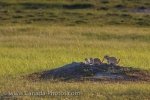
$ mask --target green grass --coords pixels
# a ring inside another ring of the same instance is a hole
[[[48,95],[36,96],[36,94],[31,96],[10,96],[13,100],[13,98],[33,100],[35,99],[38,100],[46,100],[53,99],[51,100],[65,99],[86,100],[84,99],[91,100],[107,100],[111,99],[116,100],[120,100],[125,99],[129,100],[129,99],[133,100],[137,100],[144,99],[146,100],[150,98],[149,93],[150,95],[150,87],[149,83],[132,83],[128,82],[124,83],[111,83],[103,82],[105,83],[90,82],[86,82],[78,83],[74,82],[72,83],[60,82],[54,83],[46,81],[41,82],[37,82],[19,81],[19,82],[15,80],[7,80],[5,84],[6,85],[10,87],[0,87],[1,89],[1,91],[6,91],[8,92],[3,92],[3,94],[12,93],[28,93],[32,92],[35,93],[40,92],[42,91],[46,93],[51,91],[54,92],[79,92],[80,94],[81,95],[70,96],[72,95],[67,96],[53,95]]]
[[[138,68],[150,71],[150,51],[150,27],[149,29],[150,21],[150,14],[146,12],[144,13],[138,11],[139,8],[143,8],[147,9],[150,5],[149,0],[115,0],[111,1],[89,0],[36,0],[36,2],[33,0],[0,0],[0,45],[0,99],[3,99],[4,95],[10,92],[21,92],[19,93],[28,92],[53,91],[57,92],[70,91],[79,91],[81,94],[77,96],[10,96],[11,99],[33,99],[39,100],[48,99],[65,99],[86,100],[90,99],[97,100],[107,100],[111,99],[116,100],[146,100],[150,99],[150,86],[148,82],[94,82],[59,82],[43,81],[33,82],[22,78],[22,77],[32,73],[56,68],[74,61],[80,62],[89,57],[99,57],[101,60],[105,54],[111,55],[121,59],[120,65],[129,67]]]
[[[6,93],[11,91],[15,92],[19,91],[20,92],[44,91],[45,89],[59,92],[62,91],[79,90],[82,94],[79,96],[74,97],[70,96],[65,97],[55,96],[51,98],[76,98],[81,99],[85,98],[90,99],[109,99],[111,94],[113,99],[119,99],[123,98],[128,99],[138,99],[138,97],[145,98],[149,98],[148,92],[150,88],[149,87],[148,83],[136,83],[132,82],[120,83],[110,83],[106,84],[102,83],[93,83],[89,82],[81,83],[68,83],[60,82],[56,83],[46,82],[31,82],[24,79],[20,78],[20,76],[27,75],[31,73],[50,69],[55,68],[74,61],[83,61],[87,57],[97,57],[102,58],[106,54],[112,55],[117,57],[121,59],[120,65],[130,67],[138,68],[142,69],[149,70],[150,60],[149,62],[150,49],[149,40],[150,36],[149,33],[150,29],[142,27],[141,28],[137,27],[117,26],[119,27],[111,26],[96,27],[82,26],[73,26],[69,27],[65,26],[43,26],[25,25],[21,26],[18,25],[14,26],[1,26],[0,29],[0,75],[1,83],[0,81],[1,94]],[[20,96],[19,98],[37,98],[39,97],[33,96]],[[48,97],[42,97],[46,99]],[[16,81],[21,80],[18,82]]]
[[[102,27],[77,27],[43,26],[45,27],[39,26],[27,26],[16,26],[0,27],[1,36],[0,41],[0,48],[1,46],[0,52],[1,64],[0,68],[2,69],[1,75],[5,76],[9,74],[11,75],[15,75],[20,73],[24,73],[31,72],[57,67],[64,64],[69,63],[73,61],[83,61],[85,57],[97,57],[102,58],[106,54],[114,55],[121,59],[121,65],[127,66],[131,66],[143,69],[149,69],[150,62],[148,54],[149,56],[150,45],[149,47],[150,39],[149,28],[121,27],[108,26]],[[2,68],[5,66],[5,69]]]

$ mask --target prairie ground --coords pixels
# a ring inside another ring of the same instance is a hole
[[[68,63],[75,61],[80,62],[89,57],[99,57],[101,60],[105,54],[111,55],[121,59],[120,65],[129,67],[138,68],[150,71],[150,30],[149,26],[150,24],[148,8],[150,4],[148,0],[129,1],[123,2],[123,0],[105,1],[98,2],[98,0],[89,1],[81,0],[74,1],[68,0],[58,1],[50,0],[37,0],[37,2],[30,0],[23,1],[19,0],[0,0],[0,10],[0,50],[0,99],[5,100],[6,98],[15,99],[31,99],[41,100],[45,99],[47,100],[51,99],[78,100],[88,99],[99,100],[107,100],[111,99],[118,100],[130,100],[134,99],[139,100],[143,99],[147,100],[150,99],[150,86],[148,82],[77,82],[69,82],[33,81],[25,80],[22,76],[41,71],[56,68]],[[60,92],[80,92],[80,94],[75,96],[71,95],[67,96],[57,95],[45,95],[37,96],[36,92],[45,92],[49,91]],[[32,92],[36,94],[32,95],[25,95],[25,93],[30,93]],[[138,10],[145,9],[141,12]],[[20,97],[18,93],[22,94]]]

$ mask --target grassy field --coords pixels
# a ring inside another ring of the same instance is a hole
[[[0,80],[1,78],[0,87],[2,93],[6,93],[12,91],[16,92],[33,91],[45,91],[45,89],[55,91],[79,91],[84,94],[80,96],[75,96],[75,98],[83,99],[86,94],[86,99],[95,99],[101,98],[108,99],[112,97],[108,95],[112,95],[114,99],[124,98],[128,99],[133,98],[138,95],[137,100],[138,97],[145,98],[149,98],[149,93],[150,87],[148,83],[119,83],[106,83],[108,84],[100,83],[93,83],[89,82],[81,83],[65,83],[61,82],[56,83],[46,82],[30,82],[19,77],[21,76],[30,74],[30,73],[58,67],[70,62],[75,61],[83,61],[85,57],[97,57],[102,58],[106,54],[114,55],[121,59],[120,65],[137,68],[149,70],[150,60],[149,62],[150,47],[149,42],[150,39],[149,28],[143,28],[115,26],[95,27],[81,27],[75,26],[71,27],[55,26],[32,26],[25,25],[23,26],[14,26],[0,27],[1,36],[0,41]],[[72,98],[70,96],[64,97],[56,96],[53,98]],[[97,94],[91,94],[93,93],[99,93]],[[22,96],[18,98],[22,98]]]
[[[7,96],[4,94],[13,93],[35,92],[46,91],[64,92],[66,91],[71,92],[75,91],[80,92],[80,95],[72,96],[50,96],[52,95],[40,96],[33,95],[31,96],[8,96],[12,99],[35,100],[47,100],[51,99],[66,100],[86,100],[90,99],[97,100],[111,100],[109,99],[118,100],[146,100],[150,99],[150,87],[149,83],[145,82],[70,82],[59,82],[39,81],[35,82],[27,80],[21,77],[31,73],[56,68],[68,63],[75,61],[80,62],[89,57],[99,57],[101,60],[105,54],[111,55],[121,59],[120,65],[129,67],[138,68],[150,71],[150,33],[150,13],[146,11],[150,5],[149,0],[139,0],[135,1],[131,0],[124,1],[124,0],[105,1],[93,0],[55,0],[37,0],[36,2],[33,0],[0,0],[0,10],[0,75],[0,99],[5,100]],[[141,9],[147,9],[142,11]]]

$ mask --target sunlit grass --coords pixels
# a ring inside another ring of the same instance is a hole
[[[34,96],[35,95],[27,96],[13,96],[14,98],[16,97],[22,99],[22,98],[27,99],[40,99],[49,100],[50,98],[53,99],[66,99],[64,98],[71,99],[78,99],[82,100],[86,99],[95,100],[103,100],[112,99],[114,100],[119,99],[117,100],[126,99],[132,99],[136,100],[145,99],[149,99],[150,90],[150,86],[148,83],[136,82],[126,82],[122,83],[114,82],[113,83],[105,82],[100,83],[98,82],[74,82],[70,83],[64,82],[51,82],[47,81],[39,82],[23,81],[21,78],[21,81],[13,80],[11,79],[6,81],[2,80],[2,82],[6,82],[5,85],[9,87],[6,87],[0,86],[1,90],[1,94],[16,93],[20,93],[41,92],[41,91],[46,93],[51,91],[56,92],[79,92],[80,94],[81,95],[71,96],[72,95],[66,96],[52,95]],[[1,81],[0,84],[2,84]]]
[[[17,25],[15,26],[1,26],[0,29],[0,80],[0,94],[11,92],[23,92],[30,91],[28,92],[39,91],[44,91],[48,90],[57,91],[80,91],[82,94],[79,96],[74,97],[70,96],[66,97],[61,96],[53,97],[52,98],[64,99],[65,98],[72,99],[70,98],[85,99],[100,99],[104,100],[109,99],[137,99],[141,98],[148,99],[149,95],[150,88],[148,83],[135,83],[129,82],[123,83],[93,83],[89,82],[79,83],[74,82],[72,83],[63,82],[53,83],[47,81],[39,82],[31,82],[19,77],[21,76],[40,71],[52,69],[70,63],[74,61],[81,62],[87,57],[99,57],[101,60],[105,54],[111,55],[121,59],[120,65],[124,66],[137,68],[149,70],[150,60],[149,62],[150,56],[150,47],[149,42],[150,35],[149,33],[150,29],[142,27],[112,26],[95,27],[83,26],[78,27],[78,26],[69,27],[65,26],[51,26],[25,25],[21,26]],[[36,96],[22,96],[16,98],[22,98],[27,99],[31,98],[36,99],[40,98]],[[47,100],[50,97],[40,97]]]
[[[6,27],[0,27],[0,55],[1,65],[0,63],[1,75],[18,75],[21,73],[23,74],[42,70],[49,69],[61,66],[67,63],[70,63],[74,61],[83,61],[87,57],[98,57],[101,59],[106,54],[112,55],[117,57],[121,59],[120,64],[125,66],[141,68],[142,69],[149,69],[150,61],[149,62],[150,57],[148,57],[150,48],[149,43],[149,39],[150,37],[149,32],[149,28],[124,27],[115,27],[111,26],[101,27],[64,27],[54,26],[56,27],[50,26],[43,27],[35,26],[10,26]]]

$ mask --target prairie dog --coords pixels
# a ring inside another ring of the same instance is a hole
[[[83,63],[87,64],[90,64],[89,59],[85,58],[85,62]]]
[[[118,65],[117,64],[119,63],[120,59],[118,61],[116,57],[111,57],[107,55],[105,55],[103,60],[103,62],[105,58],[106,59],[108,64]]]
[[[87,58],[89,59],[85,58],[85,64],[92,64],[90,65],[95,64],[97,64],[98,65],[102,63],[100,59],[98,58]]]
[[[96,64],[97,65],[102,64],[101,60],[99,58],[94,58],[93,60],[95,65]]]
[[[94,64],[94,59],[93,58],[89,58],[89,62],[91,63],[88,64]]]

